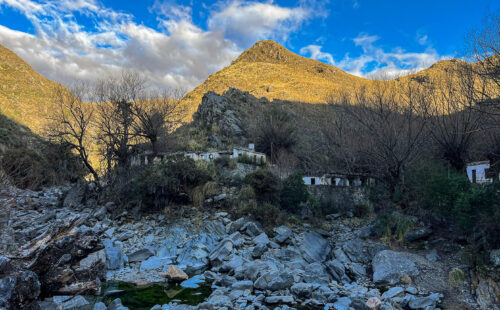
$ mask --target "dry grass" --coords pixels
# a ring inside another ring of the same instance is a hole
[[[242,53],[231,65],[208,77],[206,81],[185,96],[182,101],[183,105],[186,109],[186,120],[190,120],[192,115],[197,109],[204,94],[211,91],[221,94],[231,87],[245,91],[259,98],[264,97],[271,100],[276,99],[308,103],[325,103],[330,96],[340,96],[346,93],[351,93],[355,89],[365,87],[368,92],[384,84],[404,84],[411,80],[428,81],[432,83],[440,79],[446,70],[454,66],[455,61],[449,60],[440,61],[429,68],[414,74],[388,81],[383,81],[361,78],[347,73],[333,66],[314,60],[296,55],[277,43],[267,40],[258,42],[251,48]]]
[[[63,86],[47,79],[38,73],[30,66],[14,53],[8,49],[0,45],[0,113],[1,113],[28,127],[36,133],[41,134],[47,122],[47,117],[56,109],[52,99],[55,88]]]

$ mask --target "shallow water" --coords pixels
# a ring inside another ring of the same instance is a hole
[[[107,305],[117,298],[121,299],[123,305],[127,307],[131,310],[148,310],[155,305],[162,305],[174,301],[180,304],[195,305],[201,303],[207,299],[211,293],[211,287],[201,283],[198,288],[188,288],[173,284],[161,283],[157,283],[144,286],[137,286],[131,283],[121,282],[108,282],[103,284],[102,291],[104,295],[111,293],[111,295],[103,297],[103,302]]]

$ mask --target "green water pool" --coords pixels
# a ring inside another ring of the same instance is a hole
[[[107,293],[112,295],[102,297],[102,301],[107,305],[117,298],[121,299],[123,305],[127,307],[131,310],[148,310],[155,305],[163,305],[175,300],[178,304],[196,305],[203,302],[210,296],[212,289],[206,285],[201,285],[197,288],[184,288],[179,285],[163,283],[157,283],[144,286],[137,286],[133,284],[124,282],[107,282],[103,284],[102,290],[103,294]]]

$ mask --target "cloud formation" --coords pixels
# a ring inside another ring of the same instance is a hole
[[[44,76],[64,84],[68,84],[75,80],[94,80],[120,72],[124,69],[142,72],[150,81],[153,86],[191,89],[200,83],[207,77],[227,65],[254,41],[270,37],[285,40],[289,33],[295,30],[310,16],[310,12],[300,6],[293,8],[281,7],[270,2],[266,3],[238,0],[222,2],[211,9],[207,22],[207,29],[202,29],[194,24],[191,17],[192,11],[190,7],[158,1],[150,8],[150,12],[155,15],[158,25],[152,28],[136,22],[133,15],[114,11],[95,0],[60,0],[39,2],[32,0],[0,0],[0,9],[4,6],[16,10],[25,15],[35,28],[34,34],[16,31],[0,25],[0,42],[24,59]],[[90,21],[84,24],[74,16],[75,11]]]
[[[304,55],[308,55],[314,59],[324,61],[340,68],[354,75],[367,78],[382,79],[394,78],[427,68],[437,61],[449,58],[451,57],[439,55],[437,51],[427,44],[428,40],[427,36],[419,37],[419,43],[428,47],[422,52],[408,52],[399,47],[395,48],[390,51],[386,51],[375,43],[380,39],[378,36],[362,33],[352,40],[354,45],[362,49],[363,53],[357,57],[351,57],[348,53],[340,61],[335,61],[332,54],[325,52],[321,52],[321,46],[315,45],[311,45],[301,48],[300,53]]]

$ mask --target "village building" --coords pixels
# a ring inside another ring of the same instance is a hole
[[[200,160],[210,162],[223,156],[226,156],[232,159],[234,158],[240,160],[245,163],[251,164],[262,165],[266,163],[267,159],[265,154],[260,152],[255,151],[254,145],[250,143],[248,147],[235,147],[232,151],[228,150],[214,151],[181,152],[167,153],[160,153],[154,154],[151,152],[146,152],[133,157],[132,162],[132,166],[138,166],[152,164],[157,164],[171,160],[177,156],[183,156],[191,158],[196,161]]]
[[[481,161],[471,162],[466,164],[466,170],[467,176],[471,183],[476,183],[480,184],[489,183],[493,182],[494,179],[500,180],[500,174],[498,171],[498,162],[495,169],[490,164],[490,160]]]
[[[359,187],[365,185],[374,183],[373,179],[367,176],[358,174],[342,173],[331,173],[329,174],[325,174],[321,176],[304,176],[303,179],[305,184],[311,186],[326,186],[347,187],[351,186],[355,187]]]

